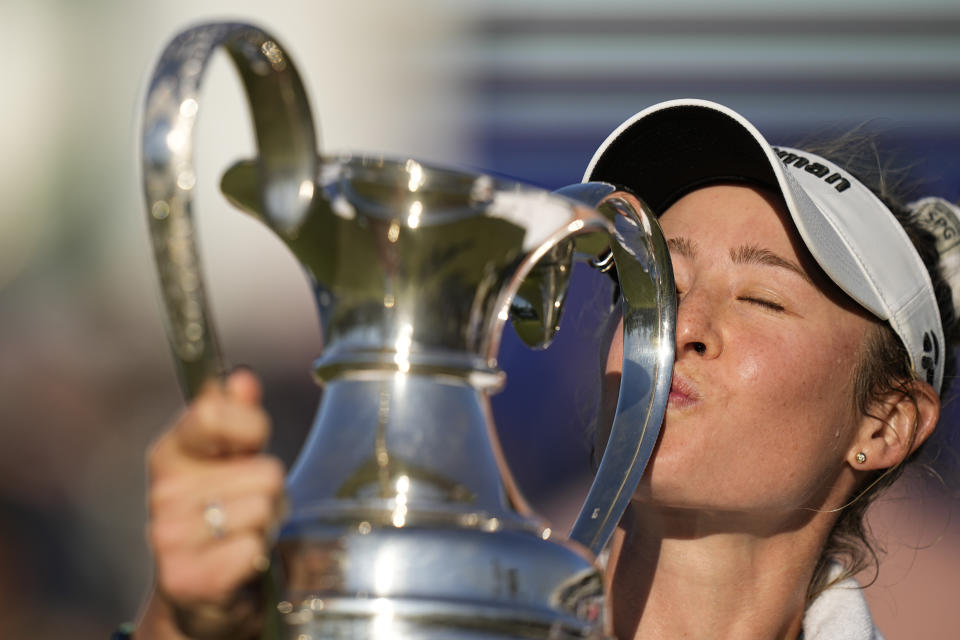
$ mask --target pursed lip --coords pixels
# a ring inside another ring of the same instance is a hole
[[[699,402],[702,398],[695,384],[679,372],[674,371],[671,384],[668,400],[668,407],[672,409],[683,409],[694,405]]]

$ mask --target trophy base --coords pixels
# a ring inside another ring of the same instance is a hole
[[[359,638],[379,639],[446,640],[453,638],[465,640],[547,639],[552,640],[599,640],[603,637],[599,628],[585,628],[583,624],[569,626],[547,617],[538,622],[531,619],[530,611],[507,611],[498,607],[484,608],[475,604],[381,598],[359,599],[334,598],[318,600],[323,603],[320,611],[304,612],[304,607],[283,617],[281,637],[285,640],[353,640]]]
[[[603,637],[602,581],[587,552],[575,543],[546,539],[529,530],[502,529],[495,531],[458,528],[368,526],[314,521],[287,524],[276,547],[272,575],[278,601],[272,604],[276,636],[288,640],[312,640],[350,638],[479,639],[536,638],[555,640],[598,640]]]

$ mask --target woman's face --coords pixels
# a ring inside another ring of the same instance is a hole
[[[676,364],[661,439],[635,498],[664,506],[743,512],[786,511],[821,506],[843,466],[858,420],[853,401],[853,375],[871,322],[830,285],[799,243],[786,214],[763,191],[742,185],[715,185],[691,192],[669,208],[659,220],[671,249],[678,294]],[[620,372],[621,348],[619,333],[608,360],[608,373]]]

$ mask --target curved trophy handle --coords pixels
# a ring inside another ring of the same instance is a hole
[[[621,294],[624,325],[623,362],[618,402],[610,434],[596,476],[569,536],[589,548],[596,556],[605,546],[626,508],[657,442],[668,399],[675,355],[676,304],[675,285],[668,247],[654,215],[641,200],[629,193],[604,183],[586,183],[570,186],[557,192],[605,212],[613,213],[615,233],[611,239],[610,254],[615,264]]]
[[[146,97],[142,136],[142,166],[149,226],[166,312],[167,331],[186,397],[194,396],[206,380],[222,374],[225,368],[215,335],[200,268],[192,210],[193,191],[196,181],[193,157],[194,128],[199,107],[198,95],[202,78],[212,53],[223,45],[238,70],[247,95],[255,127],[258,150],[258,168],[265,218],[282,233],[294,234],[311,204],[317,167],[316,135],[305,90],[291,59],[269,34],[253,26],[237,23],[211,23],[188,29],[172,40],[158,62]]]
[[[640,200],[631,194],[604,183],[584,183],[564,188],[556,193],[586,205],[577,209],[578,218],[529,255],[513,277],[514,283],[503,290],[498,319],[501,324],[508,318],[509,295],[517,288],[516,281],[527,277],[536,263],[576,236],[577,248],[594,258],[593,265],[605,271],[616,265],[624,324],[623,365],[618,403],[610,435],[594,481],[569,536],[597,555],[607,543],[628,504],[657,441],[669,394],[675,350],[676,301],[672,267],[667,246],[655,217]],[[609,251],[595,240],[597,230],[609,240]],[[488,357],[495,357],[498,346],[496,342],[488,346]]]

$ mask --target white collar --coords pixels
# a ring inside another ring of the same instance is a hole
[[[847,578],[831,586],[816,597],[804,613],[802,640],[883,640],[883,637],[874,625],[860,585],[852,578]],[[844,569],[839,565],[834,565],[830,572],[830,579],[834,578]]]

